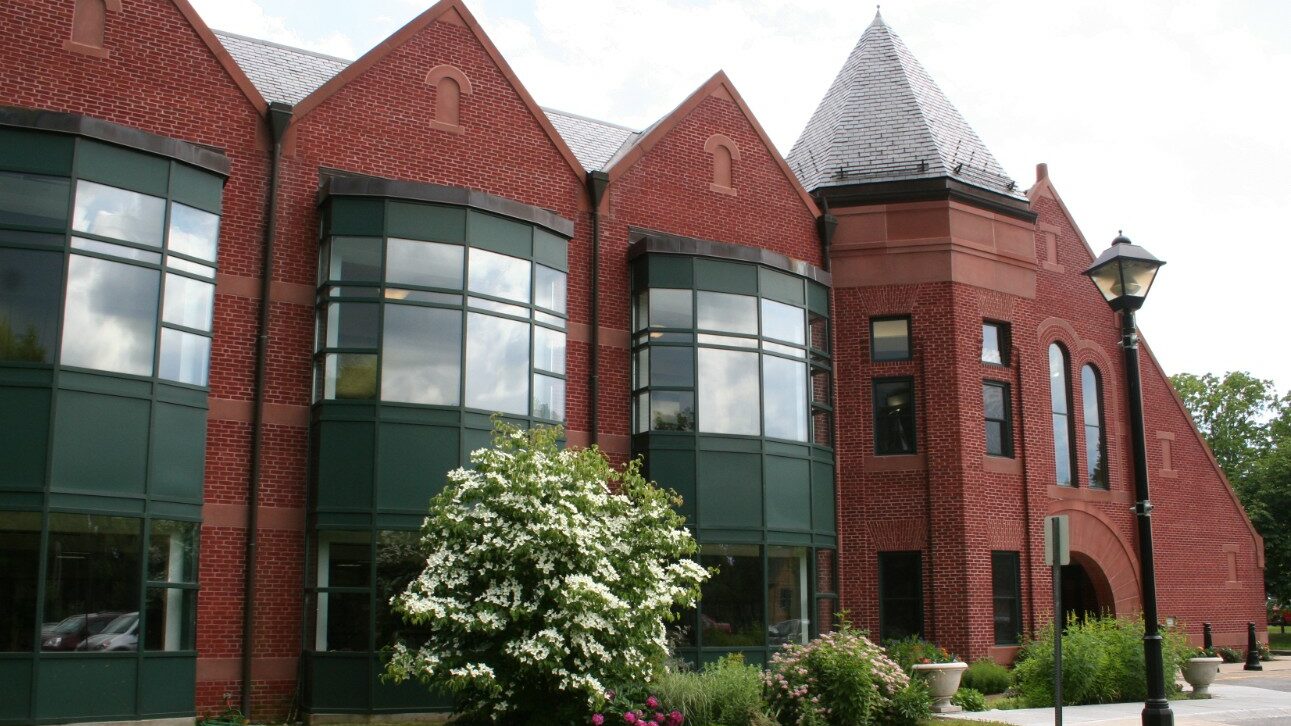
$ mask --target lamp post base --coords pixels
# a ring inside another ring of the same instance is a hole
[[[1167,702],[1163,701],[1158,703],[1149,701],[1145,706],[1142,712],[1142,722],[1143,726],[1173,726],[1174,722],[1173,713]]]

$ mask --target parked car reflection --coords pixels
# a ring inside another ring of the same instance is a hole
[[[116,651],[134,651],[138,649],[138,639],[139,617],[138,611],[120,615],[109,623],[100,633],[86,638],[75,650],[82,651],[107,652]]]
[[[122,612],[96,612],[72,615],[54,624],[46,624],[42,626],[42,650],[51,651],[67,651],[76,650],[86,639],[102,632],[108,625],[121,616]]]

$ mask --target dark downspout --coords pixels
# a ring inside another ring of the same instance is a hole
[[[818,200],[822,215],[817,219],[817,230],[821,241],[822,261],[821,267],[826,271],[830,271],[830,249],[833,237],[838,225],[838,219],[829,212],[827,197],[820,193]]]
[[[600,220],[599,207],[609,184],[608,174],[603,171],[591,171],[588,176],[587,182],[591,206],[591,270],[589,315],[590,313],[590,370],[589,374],[590,444],[594,446],[599,444],[599,334]]]
[[[275,101],[270,104],[266,118],[272,143],[264,238],[262,248],[262,268],[254,379],[252,433],[248,482],[245,557],[243,622],[241,650],[241,711],[246,717],[251,717],[251,694],[252,638],[254,620],[255,564],[257,560],[259,488],[265,382],[268,352],[271,303],[270,299],[276,231],[276,218],[282,138],[291,118],[292,106]]]

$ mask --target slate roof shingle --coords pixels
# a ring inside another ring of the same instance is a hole
[[[874,182],[946,177],[1018,199],[1026,199],[1022,191],[1004,171],[989,150],[900,39],[877,15],[863,34],[786,159],[806,189]]]

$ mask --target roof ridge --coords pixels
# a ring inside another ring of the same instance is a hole
[[[223,30],[213,29],[212,32],[217,36],[226,36],[290,51],[323,59],[330,60],[349,65],[353,60],[344,58],[264,39]]]

